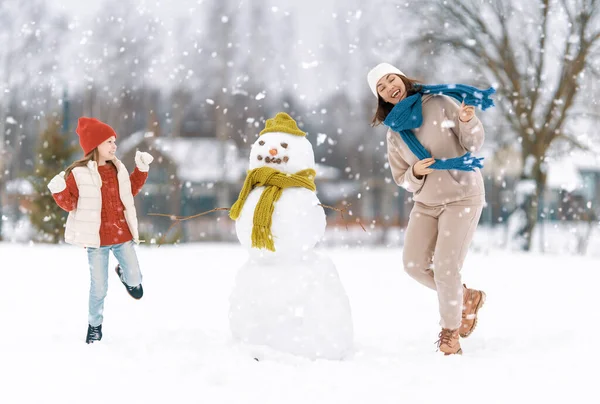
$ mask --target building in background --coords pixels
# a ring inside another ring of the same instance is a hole
[[[150,152],[155,159],[150,168],[148,179],[140,195],[135,198],[141,234],[147,239],[152,238],[158,239],[160,233],[164,233],[173,222],[169,218],[149,215],[153,213],[169,214],[176,216],[190,216],[217,208],[229,208],[235,202],[242,187],[248,165],[248,151],[239,149],[233,141],[227,140],[223,146],[217,138],[183,137],[166,137],[156,136],[154,132],[139,131],[120,141],[117,153],[126,166],[131,167],[137,150]],[[229,219],[226,212],[216,212],[181,223],[181,241],[222,240],[235,240],[234,222]],[[317,164],[317,188],[323,204],[338,205],[346,193],[340,193],[337,181],[341,175],[340,170],[326,165]],[[217,185],[224,187],[227,204],[220,207],[217,192]],[[218,148],[224,146],[224,161],[219,160]],[[336,212],[327,211],[328,215],[332,215]]]

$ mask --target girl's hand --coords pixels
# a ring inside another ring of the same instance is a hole
[[[474,106],[469,105],[465,105],[463,101],[459,110],[459,117],[460,121],[465,123],[470,121],[475,115],[475,110]]]
[[[412,169],[414,174],[417,179],[421,179],[426,175],[432,172],[434,171],[428,167],[435,163],[435,159],[433,158],[427,158],[422,160],[421,160],[414,164]]]
[[[64,177],[65,175],[65,171],[63,171],[59,173],[59,174],[52,178],[52,180],[48,183],[47,187],[51,192],[53,194],[59,193],[66,189],[66,182]]]
[[[136,165],[139,170],[140,171],[144,172],[148,172],[149,170],[149,166],[152,162],[154,158],[149,153],[145,152],[140,152],[140,150],[136,151],[135,160]]]

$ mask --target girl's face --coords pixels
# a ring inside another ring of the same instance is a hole
[[[379,95],[383,100],[387,102],[395,105],[406,97],[406,88],[401,78],[396,74],[391,73],[384,76],[378,81],[377,86],[377,91]]]
[[[115,159],[115,153],[117,148],[116,143],[116,137],[112,136],[97,147],[99,155],[99,164],[103,164],[107,161]]]

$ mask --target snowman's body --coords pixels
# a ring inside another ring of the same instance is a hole
[[[235,339],[251,344],[264,345],[286,352],[312,358],[340,359],[351,353],[353,341],[353,327],[349,301],[333,263],[329,258],[314,251],[314,247],[323,237],[326,225],[325,214],[315,193],[310,189],[299,187],[284,188],[279,199],[275,202],[271,222],[271,233],[274,241],[275,251],[253,248],[251,239],[254,212],[265,187],[259,186],[252,190],[246,199],[236,223],[236,232],[241,244],[250,251],[249,260],[240,268],[230,300],[230,328]],[[315,166],[313,148],[305,137],[284,133],[277,132],[261,135],[251,149],[249,170],[264,166],[272,167],[283,173],[292,174]]]
[[[296,187],[283,190],[281,196],[275,205],[272,217],[271,231],[275,247],[275,251],[253,249],[251,238],[255,208],[265,187],[256,187],[249,195],[236,222],[236,232],[241,245],[249,249],[251,253],[270,254],[281,256],[297,255],[313,248],[323,237],[326,225],[326,219],[324,211],[315,193],[308,189]]]
[[[230,311],[229,318],[232,335],[236,340],[255,345],[263,345],[281,351],[314,359],[341,359],[352,353],[353,341],[353,325],[349,301],[334,264],[328,256],[310,250],[300,259],[285,260],[278,257],[251,257],[240,269],[236,278],[236,285],[230,297]]]

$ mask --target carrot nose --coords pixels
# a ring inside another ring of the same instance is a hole
[[[277,155],[278,151],[277,153],[277,149],[273,149],[275,148],[269,150],[270,155],[274,156]]]

